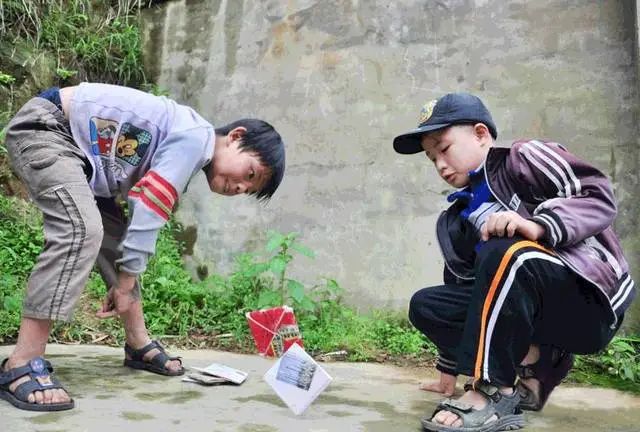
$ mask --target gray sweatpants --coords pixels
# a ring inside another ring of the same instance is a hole
[[[101,274],[108,287],[115,284],[117,275],[113,262],[120,256],[117,247],[126,228],[126,220],[101,213],[87,179],[91,168],[84,154],[75,143],[63,113],[53,104],[47,100],[36,97],[27,102],[8,124],[5,142],[12,168],[25,184],[33,202],[43,213],[45,244],[29,278],[23,308],[23,317],[68,321],[83,290],[96,260]]]

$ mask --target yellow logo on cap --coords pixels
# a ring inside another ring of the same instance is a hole
[[[421,124],[427,121],[431,116],[433,112],[433,110],[438,101],[437,99],[434,99],[424,105],[421,110],[419,120],[419,124]]]

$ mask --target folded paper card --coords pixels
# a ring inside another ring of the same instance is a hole
[[[249,373],[242,371],[238,370],[222,364],[217,363],[213,363],[208,366],[204,368],[196,367],[190,367],[193,369],[203,374],[226,379],[227,380],[236,384],[242,384],[246,379]]]
[[[233,385],[234,383],[224,378],[212,376],[200,373],[190,373],[182,379],[183,382],[194,383],[207,386],[222,385]]]
[[[303,413],[309,406],[330,383],[333,379],[322,367],[297,344],[293,344],[271,368],[266,372],[264,379],[289,408],[297,415]]]

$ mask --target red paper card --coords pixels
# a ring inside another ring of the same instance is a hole
[[[263,309],[246,313],[248,323],[259,353],[262,355],[272,357],[280,357],[292,344],[296,343],[303,347],[302,339],[292,307],[286,306],[282,306],[268,309]]]

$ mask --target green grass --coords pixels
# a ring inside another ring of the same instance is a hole
[[[640,336],[616,336],[606,349],[596,355],[578,356],[570,378],[577,382],[615,388],[640,394]]]
[[[60,82],[69,82],[71,78],[75,80],[103,81],[128,85],[140,85],[145,81],[141,58],[142,51],[137,16],[131,13],[137,2],[92,2],[88,0],[49,1],[45,2],[29,0],[4,0],[0,9],[0,21],[4,27],[4,31],[0,32],[0,41],[30,47],[33,56],[42,53],[52,54],[57,61],[55,73]]]
[[[24,287],[30,270],[38,254],[42,247],[43,237],[40,218],[34,209],[18,198],[7,198],[0,195],[0,307],[0,342],[4,342],[15,336],[19,327],[23,293]]]
[[[252,350],[252,343],[245,316],[246,312],[259,308],[282,304],[279,279],[271,270],[281,271],[280,267],[273,265],[280,255],[276,252],[268,260],[259,260],[254,256],[245,254],[237,257],[234,271],[225,276],[213,275],[200,282],[194,282],[182,263],[180,246],[173,236],[171,231],[180,228],[173,221],[161,232],[156,253],[142,278],[145,316],[149,331],[156,336],[177,337],[185,343],[191,338],[243,350]],[[361,315],[340,301],[341,289],[334,280],[324,280],[317,285],[304,287],[304,292],[293,291],[286,294],[285,302],[294,306],[304,338],[306,349],[315,354],[343,350],[347,351],[347,358],[353,360],[372,360],[396,356],[414,356],[433,352],[433,346],[403,318],[389,312],[375,312],[369,315]],[[24,285],[34,261],[42,247],[43,240],[40,217],[27,203],[15,198],[7,198],[0,195],[0,214],[4,215],[0,220],[0,301],[4,306],[0,318],[0,342],[8,343],[14,340],[18,329]],[[123,332],[116,320],[99,321],[93,316],[107,290],[98,275],[92,274],[75,319],[71,324],[57,324],[51,340],[91,342],[100,335],[109,335],[107,342],[122,343]],[[218,340],[218,335],[231,335]],[[292,258],[287,265],[293,265]],[[297,289],[298,285],[288,284]]]
[[[311,285],[287,278],[287,271],[294,265],[310,265],[313,253],[297,242],[297,235],[272,233],[261,259],[253,255],[244,254],[237,257],[233,271],[227,275],[213,275],[202,281],[194,281],[184,267],[181,258],[181,246],[172,234],[181,227],[171,221],[159,237],[157,251],[143,277],[145,318],[153,336],[168,338],[175,344],[187,347],[213,347],[250,352],[254,350],[244,313],[258,308],[279,305],[284,302],[293,306],[303,335],[305,348],[313,355],[346,350],[345,359],[355,361],[397,361],[422,362],[435,356],[435,347],[408,323],[405,317],[389,311],[377,311],[362,315],[342,301],[343,290],[334,279],[323,279]],[[0,195],[0,305],[0,343],[11,343],[17,335],[24,283],[43,242],[39,215],[25,201]],[[578,357],[570,381],[640,392],[640,336],[619,336],[600,354]],[[51,340],[61,342],[100,342],[122,345],[123,331],[117,320],[98,320],[94,315],[107,290],[98,276],[93,274],[82,298],[74,322],[56,325]]]

